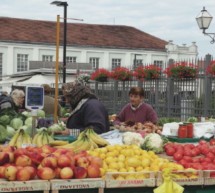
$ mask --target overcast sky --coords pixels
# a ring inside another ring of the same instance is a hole
[[[175,44],[180,45],[184,44],[191,45],[192,42],[196,42],[198,47],[200,57],[201,57],[209,53],[215,56],[215,44],[210,44],[210,38],[202,34],[198,27],[195,19],[202,9],[204,5],[210,14],[215,17],[215,0],[139,0],[67,0],[69,5],[67,10],[69,18],[84,19],[83,23],[93,24],[124,25],[132,26],[162,39],[167,41],[172,40]],[[7,17],[22,18],[44,20],[56,21],[56,16],[59,15],[63,16],[63,7],[58,7],[50,4],[53,0],[0,0],[0,16]],[[208,32],[215,32],[215,20],[212,20],[212,22]],[[68,20],[68,22],[78,22],[73,20]]]

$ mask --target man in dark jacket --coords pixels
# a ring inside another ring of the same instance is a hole
[[[91,91],[89,87],[86,86],[79,83],[67,83],[63,85],[63,92],[67,102],[70,104],[71,108],[71,114],[67,122],[67,128],[72,129],[78,129],[82,131],[87,127],[92,126],[95,132],[99,134],[102,133],[109,131],[109,126],[108,113],[105,107],[104,106]]]

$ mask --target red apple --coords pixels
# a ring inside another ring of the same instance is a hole
[[[90,178],[97,178],[101,177],[100,167],[97,165],[89,165],[87,169],[87,176]]]
[[[48,145],[42,145],[44,146],[40,147],[43,153],[50,154],[54,152],[55,150],[56,152],[56,148],[54,148]]]
[[[14,153],[12,152],[7,152],[9,155],[9,162],[12,163],[14,162]]]
[[[23,166],[23,167],[27,166],[31,166],[32,164],[32,160],[30,159],[31,158],[26,155],[21,155],[17,157],[16,157],[15,161],[15,165],[19,166]]]
[[[7,180],[12,181],[16,180],[16,174],[18,170],[16,166],[9,166],[5,168],[5,170],[4,175]]]
[[[87,157],[78,157],[76,160],[76,166],[87,168],[89,165],[89,159],[88,161]]]
[[[66,155],[62,155],[58,158],[57,163],[60,168],[69,167],[72,165],[72,160],[70,159],[71,158]]]
[[[33,164],[35,165],[39,165],[44,158],[40,153],[36,152],[28,152],[28,154],[27,154],[31,159]]]
[[[16,158],[21,155],[27,155],[27,150],[24,148],[19,148],[15,150],[14,153],[14,158]]]
[[[47,180],[53,179],[55,177],[55,173],[54,170],[48,167],[42,167],[44,168],[39,168],[37,171],[37,175],[40,179]]]
[[[5,165],[3,164],[9,163],[10,159],[9,154],[5,152],[0,152],[0,166]]]
[[[58,149],[51,154],[56,155],[54,156],[59,157],[63,154],[65,154],[69,151],[66,149],[60,148]]]
[[[61,169],[60,174],[60,178],[63,179],[71,179],[72,178],[74,173],[71,167],[65,167]]]
[[[82,179],[87,177],[87,169],[83,167],[75,167],[74,170],[74,175],[76,179]]]
[[[54,171],[55,173],[55,178],[59,179],[60,178],[60,174],[61,168],[57,167],[57,169],[56,167]]]
[[[32,166],[26,166],[25,168],[30,174],[30,179],[34,179],[36,176],[36,169]]]
[[[57,167],[57,159],[54,155],[50,155],[46,157],[42,160],[41,165],[43,167],[48,167],[53,168],[53,169]]]
[[[4,174],[6,167],[4,166],[0,166],[0,178],[4,178]]]
[[[28,169],[25,168],[27,167],[23,167],[23,168],[17,171],[16,176],[16,180],[21,181],[26,181],[30,180],[31,176],[30,171],[29,173]]]
[[[7,146],[9,145],[5,146],[1,146],[0,151],[4,152],[8,152],[6,153],[10,152],[14,152],[15,151],[15,147],[11,146]]]
[[[101,168],[103,164],[103,160],[99,157],[91,156],[89,160],[90,160],[90,165],[97,165]],[[88,157],[89,157],[89,156],[88,155]]]

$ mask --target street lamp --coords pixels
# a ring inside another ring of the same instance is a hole
[[[63,83],[66,83],[66,53],[67,37],[67,8],[68,4],[67,2],[59,1],[53,1],[51,4],[58,6],[63,6],[64,8],[64,19],[63,17],[64,21],[64,34],[63,49]]]
[[[207,28],[208,29],[213,18],[210,14],[205,8],[204,6],[203,9],[196,18],[197,23],[199,27],[203,32],[203,34],[208,36],[212,39],[210,43],[213,43],[211,44],[215,43],[215,33],[206,33]]]

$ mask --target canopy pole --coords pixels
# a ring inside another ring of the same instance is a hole
[[[58,121],[58,79],[59,75],[58,77],[59,71],[59,47],[60,31],[60,17],[61,16],[57,15],[57,19],[56,34],[56,62],[55,69],[56,67],[55,83],[55,97],[54,112],[54,122],[57,123]]]

